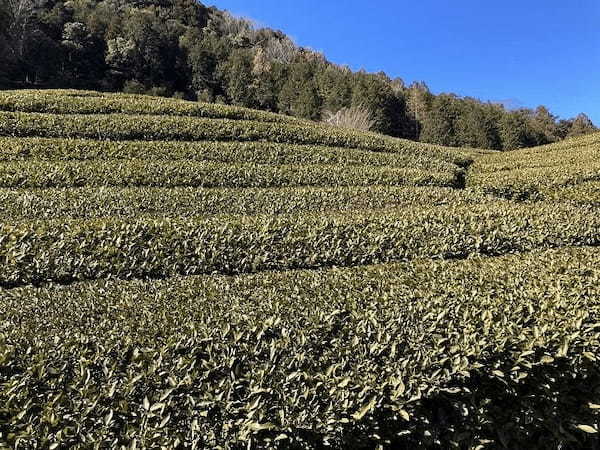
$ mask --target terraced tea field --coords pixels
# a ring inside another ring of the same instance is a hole
[[[0,93],[0,441],[12,448],[553,448],[599,448],[600,412],[600,134],[538,148],[501,153],[440,147],[341,129],[254,110],[147,97],[75,91],[7,91]]]

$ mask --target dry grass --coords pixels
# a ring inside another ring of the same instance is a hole
[[[325,114],[324,122],[338,127],[354,129],[364,131],[371,131],[375,124],[371,113],[365,106],[354,106],[352,107],[343,108],[335,113],[327,112]]]

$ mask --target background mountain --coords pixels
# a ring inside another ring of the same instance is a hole
[[[506,150],[545,144],[596,131],[595,126],[584,113],[570,120],[559,120],[546,107],[509,109],[502,105],[449,94],[433,95],[425,83],[406,84],[400,79],[393,79],[382,73],[353,72],[349,68],[331,63],[323,55],[296,45],[282,32],[253,26],[249,21],[234,17],[227,12],[205,6],[193,0],[4,0],[0,5],[0,88],[39,87],[87,88],[203,100],[261,109],[313,120],[335,119],[337,113],[352,110],[366,112],[369,128],[384,134],[448,146],[464,146]]]

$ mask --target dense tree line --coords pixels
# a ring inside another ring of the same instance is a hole
[[[449,94],[433,95],[424,83],[405,84],[401,79],[392,79],[383,73],[353,72],[347,68],[330,63],[320,54],[298,47],[283,33],[265,28],[256,29],[250,22],[190,0],[0,0],[0,87],[9,88],[36,86],[87,88],[152,94],[227,103],[274,111],[318,121],[345,108],[362,108],[368,111],[373,129],[390,135],[445,145],[511,149],[548,143],[597,130],[584,113],[571,120],[558,120],[546,108],[510,110],[501,105]]]

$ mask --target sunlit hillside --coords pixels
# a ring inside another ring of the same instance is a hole
[[[600,134],[595,134],[542,147],[506,152],[448,148],[333,127],[261,111],[170,99],[76,91],[0,91],[0,441],[16,448],[120,447],[125,448],[551,448],[591,448],[598,443],[600,400]]]

